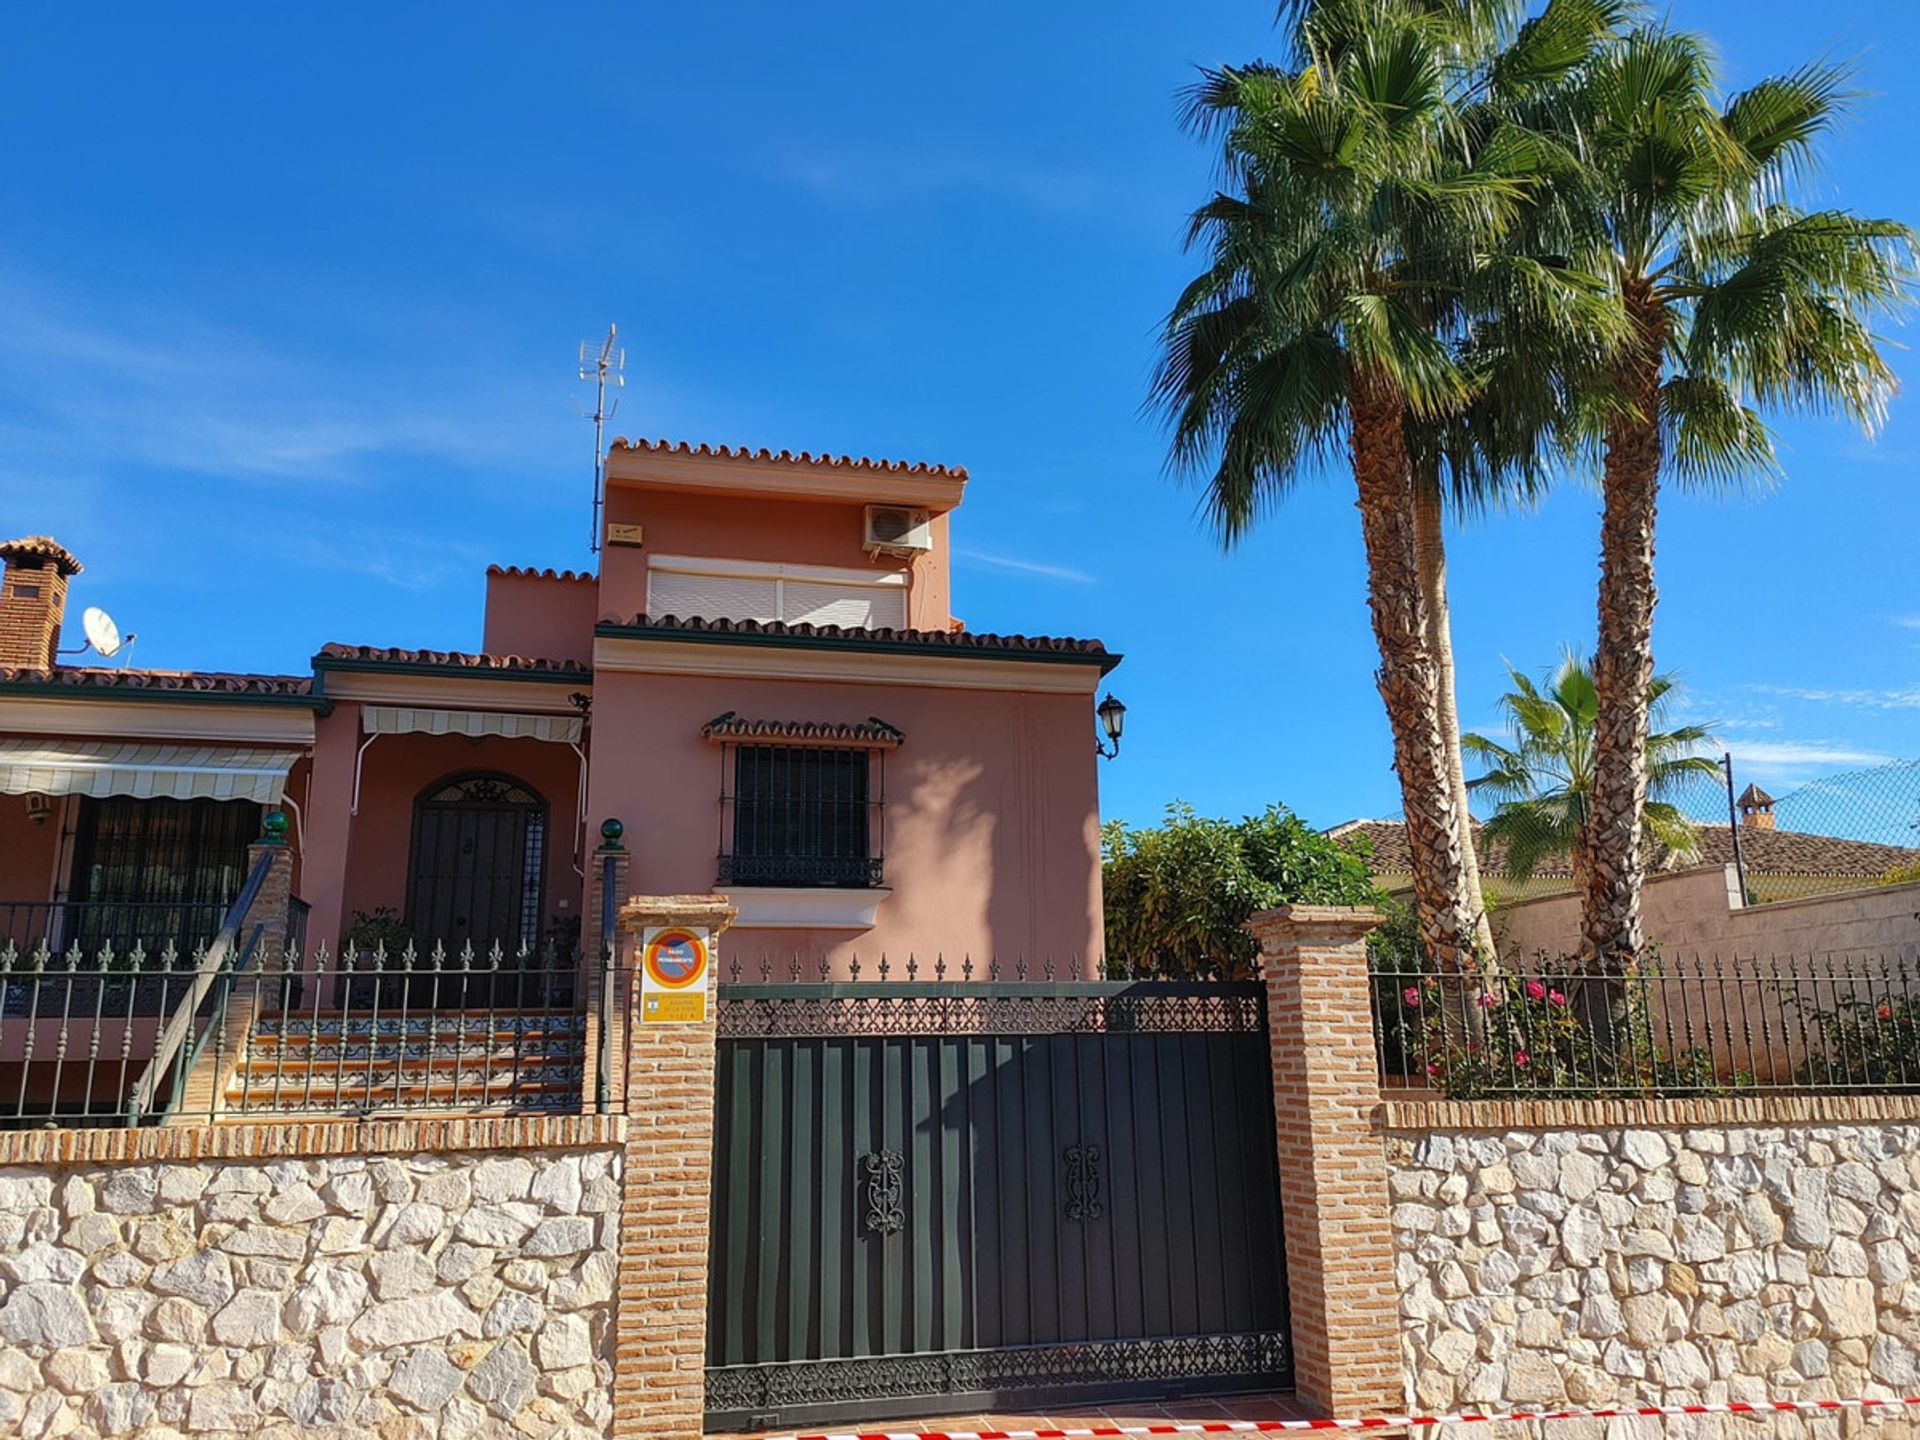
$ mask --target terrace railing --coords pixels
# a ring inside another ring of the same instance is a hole
[[[417,950],[411,946],[391,952],[382,947],[290,958],[277,972],[234,974],[222,1003],[250,1017],[243,1053],[228,1036],[231,1028],[213,1027],[213,1067],[226,1078],[209,1111],[229,1116],[249,1114],[364,1115],[422,1111],[575,1113],[582,1109],[587,1031],[582,959],[574,947]],[[608,981],[624,995],[620,976]]]
[[[1623,1096],[1647,1097],[1786,1092],[1920,1092],[1920,954],[1892,952],[1774,957],[1661,956],[1648,958],[1622,974],[1592,973],[1570,958],[1505,961],[1475,974],[1437,974],[1429,969],[1378,962],[1370,968],[1381,1078],[1389,1092],[1447,1098]]]

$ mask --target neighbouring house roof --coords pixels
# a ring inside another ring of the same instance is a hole
[[[1919,849],[1793,831],[1740,827],[1741,853],[1749,874],[1824,875],[1876,878],[1892,867],[1920,859]],[[1354,820],[1327,831],[1334,840],[1363,835],[1372,845],[1368,864],[1375,874],[1411,874],[1412,854],[1404,823],[1398,820]],[[1728,864],[1734,861],[1732,830],[1727,824],[1698,824],[1694,826],[1697,852],[1687,864]],[[1482,872],[1490,877],[1505,873],[1504,846],[1483,844],[1478,823],[1475,832]],[[1566,857],[1550,857],[1535,868],[1536,877],[1571,877],[1571,866]]]
[[[536,569],[531,567],[505,566],[494,564],[488,566],[487,575],[494,576],[577,582],[595,582],[598,577],[590,572],[576,572],[572,570],[557,571],[551,568]]]
[[[321,705],[310,677],[235,673],[60,666],[56,667],[0,667],[0,693],[45,695],[76,698],[92,696],[185,699],[235,699],[256,702],[290,702]]]
[[[69,576],[81,573],[83,567],[77,558],[67,549],[50,536],[33,535],[0,542],[0,559],[8,562],[27,561],[39,564],[52,564],[62,575]]]
[[[659,439],[616,437],[610,449],[657,454],[830,469],[851,469],[878,473],[919,475],[964,480],[969,476],[964,467],[876,458],[821,454],[726,445],[692,444]]]
[[[745,719],[729,712],[703,725],[701,734],[711,741],[772,740],[790,743],[867,748],[892,748],[904,742],[904,734],[896,727],[876,717],[869,717],[865,722],[847,723]]]
[[[1103,674],[1118,665],[1123,657],[1093,639],[1007,635],[955,630],[865,629],[770,621],[640,616],[629,622],[600,622],[595,635],[607,637],[829,648],[981,658],[1012,659],[1100,665]]]
[[[328,643],[313,658],[314,670],[381,670],[578,682],[591,679],[591,668],[579,662],[513,655],[436,651]]]
[[[1775,803],[1774,798],[1755,784],[1750,783],[1738,798],[1737,804],[1742,807],[1752,807],[1769,806]]]

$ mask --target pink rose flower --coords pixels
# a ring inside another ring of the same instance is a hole
[[[1536,980],[1527,982],[1526,991],[1528,998],[1537,1001],[1544,999],[1547,993],[1546,988],[1542,982]]]
[[[1408,986],[1403,992],[1402,999],[1409,1008],[1419,1008],[1421,1001],[1420,993],[1417,986]]]

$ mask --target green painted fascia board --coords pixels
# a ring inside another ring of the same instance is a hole
[[[590,669],[566,671],[540,671],[433,664],[428,662],[359,660],[316,656],[312,662],[315,675],[316,693],[324,693],[325,675],[330,671],[365,673],[406,674],[440,677],[578,685],[592,685],[593,675]]]
[[[44,682],[0,681],[0,699],[12,696],[88,701],[92,700],[153,701],[180,703],[302,707],[324,712],[331,708],[331,703],[316,689],[310,694],[279,694],[118,686],[91,686]]]
[[[639,626],[603,622],[595,626],[596,638],[630,639],[891,654],[947,659],[1002,660],[1054,664],[1097,664],[1104,675],[1120,664],[1124,656],[1108,651],[1087,652],[1021,649],[1012,647],[956,646],[842,636],[811,636],[711,630],[685,630],[671,627]]]

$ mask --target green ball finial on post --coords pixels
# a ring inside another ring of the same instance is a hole
[[[266,814],[262,822],[262,835],[259,843],[267,845],[282,846],[286,844],[286,838],[289,827],[289,820],[285,813],[279,810],[273,810]]]
[[[623,822],[615,818],[605,819],[600,828],[604,850],[623,850],[622,840],[624,829]]]

